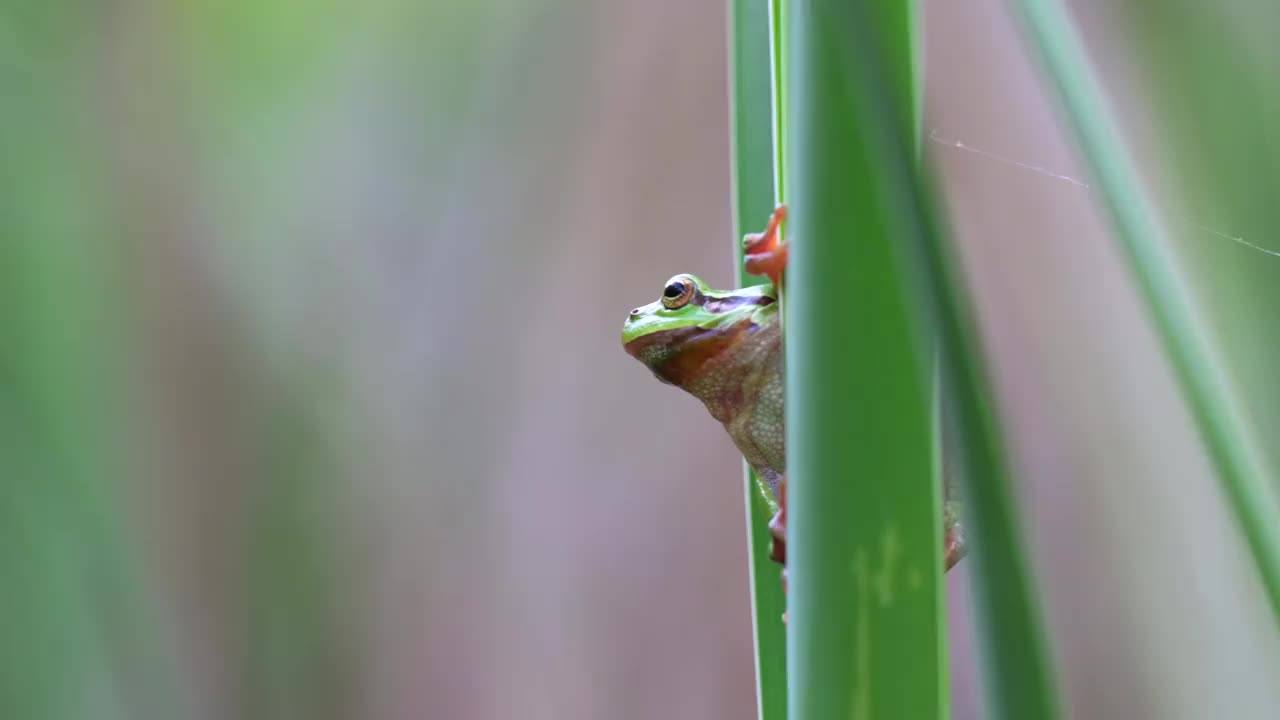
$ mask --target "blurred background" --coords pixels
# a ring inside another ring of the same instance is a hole
[[[473,0],[467,3],[122,0],[102,3],[20,0],[0,7],[0,314],[0,718],[752,718],[755,701],[740,458],[697,401],[657,382],[619,347],[625,312],[656,297],[668,276],[687,270],[725,287],[732,279],[725,3]],[[926,3],[929,143],[991,353],[1055,658],[1071,717],[1263,717],[1280,704],[1280,644],[1260,588],[1115,245],[1002,2]],[[1159,111],[1146,64],[1125,51],[1161,46],[1139,32],[1146,3],[1076,8],[1144,160],[1158,178],[1206,158],[1253,191],[1239,208],[1184,196],[1177,204],[1189,265],[1204,268],[1195,285],[1234,352],[1228,359],[1249,396],[1263,444],[1280,432],[1273,340],[1280,261],[1197,227],[1280,248],[1267,231],[1275,184],[1252,177],[1250,153],[1275,153],[1276,105],[1243,91],[1215,110],[1261,134],[1189,160],[1168,150],[1181,128]],[[955,718],[983,718],[964,564],[949,576]],[[1260,29],[1255,41],[1258,77],[1275,67]],[[1212,56],[1213,42],[1178,52]]]

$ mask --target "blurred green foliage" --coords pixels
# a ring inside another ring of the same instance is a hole
[[[1019,5],[1030,44],[1038,51],[1082,152],[1091,167],[1102,202],[1112,218],[1117,243],[1126,253],[1137,287],[1146,300],[1154,327],[1162,337],[1165,354],[1181,387],[1183,398],[1195,421],[1202,440],[1251,551],[1275,613],[1280,618],[1280,506],[1273,478],[1266,468],[1253,425],[1239,407],[1237,395],[1219,361],[1221,340],[1205,329],[1173,257],[1169,235],[1125,145],[1066,8],[1055,0],[1024,0]]]
[[[0,656],[0,716],[30,718],[176,717],[187,713],[191,697],[174,662],[173,642],[193,639],[189,632],[172,627],[162,586],[143,566],[188,561],[162,547],[183,535],[164,523],[165,506],[191,479],[221,483],[245,532],[244,542],[224,552],[250,575],[215,572],[207,601],[232,618],[225,643],[242,648],[244,678],[227,677],[230,688],[245,683],[244,701],[224,697],[224,710],[243,717],[345,717],[344,670],[332,614],[336,593],[325,483],[337,470],[321,430],[323,387],[300,388],[307,378],[271,376],[262,343],[237,319],[208,316],[188,303],[190,286],[207,282],[182,262],[195,232],[184,220],[191,198],[167,183],[181,182],[166,132],[192,119],[193,99],[135,91],[133,83],[163,80],[163,73],[146,72],[127,46],[169,36],[185,6],[147,13],[62,2],[9,4],[0,16],[0,144],[6,191],[0,194],[0,302],[5,340],[0,345],[0,461],[4,471],[0,572],[6,580],[0,604],[5,650]],[[202,454],[166,443],[218,445],[217,438],[200,437],[201,390],[175,382],[218,382],[229,382],[223,404],[242,424],[240,436],[251,440],[238,457],[195,468]],[[245,3],[244,10],[275,7],[281,29],[302,7]],[[238,342],[258,348],[233,361],[228,350]],[[260,18],[246,17],[245,28],[266,29]],[[194,359],[213,374],[180,366]],[[216,517],[221,499],[203,510]],[[253,67],[262,70],[265,58],[250,58]]]
[[[1274,382],[1275,368],[1280,365],[1280,328],[1274,320],[1280,301],[1280,258],[1230,240],[1236,238],[1280,254],[1280,205],[1275,200],[1280,181],[1280,89],[1274,80],[1280,75],[1280,56],[1273,41],[1280,26],[1280,5],[1262,2],[1215,5],[1177,0],[1169,2],[1131,1],[1120,5],[1121,31],[1132,39],[1133,58],[1138,68],[1137,81],[1151,93],[1151,107],[1131,121],[1126,135],[1149,155],[1149,169],[1163,195],[1163,207],[1180,251],[1180,265],[1201,302],[1215,344],[1227,366],[1272,470],[1280,466],[1280,383]]]
[[[0,634],[7,639],[0,661],[0,716],[29,718],[128,717],[147,706],[128,690],[139,687],[141,668],[157,667],[121,517],[121,492],[126,458],[119,451],[128,429],[120,420],[126,397],[120,319],[110,310],[122,300],[114,272],[121,259],[102,235],[107,213],[101,201],[102,178],[95,163],[94,140],[83,96],[74,90],[83,79],[76,54],[92,29],[73,4],[53,2],[12,5],[0,21],[0,92],[5,110],[0,116],[0,156],[5,157],[5,190],[0,195],[0,310],[4,339],[0,343],[0,464],[4,477],[0,517],[5,539],[0,544],[0,571],[6,582],[0,597]],[[158,672],[153,678],[162,689],[167,680]]]

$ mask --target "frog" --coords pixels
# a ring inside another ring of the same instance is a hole
[[[779,205],[771,214],[763,232],[748,234],[743,238],[746,271],[769,279],[765,284],[725,291],[713,288],[693,274],[679,274],[668,279],[657,301],[631,310],[623,326],[622,343],[626,352],[646,366],[659,381],[681,388],[701,400],[714,419],[720,422],[759,480],[759,490],[774,513],[769,523],[771,559],[781,564],[784,590],[786,585],[786,495],[785,394],[783,332],[780,297],[790,244],[781,241],[781,227],[786,217],[786,205]],[[965,554],[965,541],[952,482],[944,477],[945,499],[943,513],[945,570],[953,568]]]

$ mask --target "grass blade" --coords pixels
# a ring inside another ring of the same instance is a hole
[[[1015,3],[1031,47],[1036,51],[1051,80],[1079,146],[1094,175],[1098,189],[1162,341],[1167,356],[1230,503],[1241,526],[1275,612],[1280,618],[1280,508],[1263,459],[1258,451],[1233,392],[1173,259],[1169,236],[1124,146],[1067,10],[1056,0],[1019,0]]]
[[[790,713],[793,718],[875,717],[928,718],[944,716],[947,679],[943,646],[940,507],[932,476],[929,395],[919,317],[910,301],[909,274],[895,240],[895,206],[877,157],[870,151],[875,123],[911,124],[914,66],[910,2],[872,8],[871,4],[814,0],[792,3],[787,10],[787,172],[794,243],[789,274],[787,342],[790,606]],[[869,57],[894,89],[884,94],[865,86],[869,78],[850,70]],[[883,55],[860,42],[870,26],[883,44]],[[886,107],[870,101],[873,96],[893,98]],[[908,163],[914,164],[914,148],[903,148]],[[905,126],[898,129],[897,138],[911,137]]]
[[[1051,718],[1057,715],[1056,695],[1016,516],[985,369],[965,297],[931,214],[931,205],[917,161],[919,119],[912,40],[913,9],[905,2],[896,11],[871,3],[807,2],[794,8],[795,70],[792,74],[793,226],[799,241],[793,251],[789,337],[789,448],[793,478],[789,554],[793,559],[792,712],[795,717],[939,717],[947,713],[942,653],[940,572],[925,573],[935,584],[910,612],[885,601],[880,581],[868,593],[857,573],[870,544],[879,542],[882,559],[892,527],[937,569],[940,532],[932,476],[918,458],[928,458],[927,415],[923,411],[928,366],[918,340],[935,333],[941,349],[941,384],[947,391],[958,466],[967,480],[979,612],[985,620],[991,710],[997,718]],[[890,478],[892,482],[848,482],[850,471],[858,478]],[[845,488],[831,481],[844,468]],[[855,621],[842,620],[853,607]],[[934,546],[915,548],[925,538]],[[909,647],[909,658],[894,654]]]
[[[742,250],[737,238],[760,227],[775,202],[774,109],[772,90],[770,4],[765,0],[730,0],[731,106],[733,161],[735,249],[734,254],[739,287],[761,282],[743,271]],[[786,716],[786,634],[780,618],[786,607],[780,581],[780,569],[768,556],[770,537],[767,526],[773,511],[764,498],[749,467],[744,463],[745,497],[752,586],[758,712],[761,720],[783,720]]]

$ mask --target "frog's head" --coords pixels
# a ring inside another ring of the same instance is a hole
[[[776,315],[776,298],[772,285],[766,285],[730,291],[712,289],[694,275],[680,274],[667,281],[659,300],[632,310],[624,325],[622,339],[625,350],[646,365],[664,382],[684,386],[710,361],[732,353],[742,339],[749,336]]]

